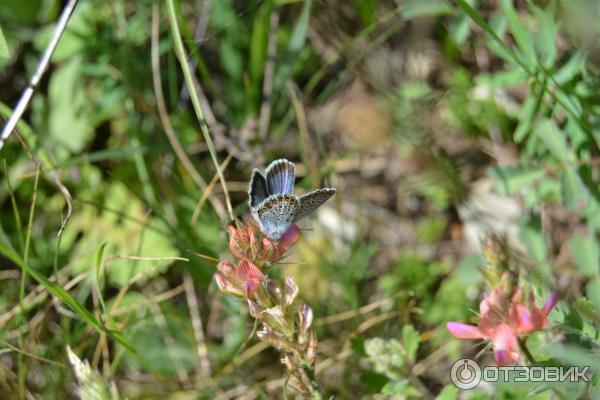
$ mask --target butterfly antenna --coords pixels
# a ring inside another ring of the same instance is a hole
[[[187,249],[185,250],[194,255],[207,260],[216,262],[216,263],[220,262],[220,260],[214,257],[195,252],[189,249]]]
[[[277,262],[277,264],[282,265],[305,265],[308,263],[302,262]]]

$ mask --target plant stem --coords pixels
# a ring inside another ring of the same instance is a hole
[[[218,174],[225,198],[230,219],[234,220],[235,218],[231,204],[228,188],[218,161],[215,148],[209,131],[196,88],[196,83],[188,64],[188,57],[183,44],[173,0],[167,0],[167,6],[169,19],[177,58],[181,66],[190,95],[195,113],[198,120],[206,143],[214,165]]]
[[[519,338],[519,346],[521,350],[525,355],[527,359],[530,364],[536,364],[536,360],[535,359],[529,350],[526,344],[526,338]],[[566,398],[559,388],[553,387],[551,389],[558,398],[562,400],[566,400]]]
[[[27,263],[29,254],[29,250],[35,209],[40,172],[39,165],[36,172],[30,209],[27,228],[23,257],[24,262]],[[26,315],[24,300],[27,281],[27,272],[24,268],[21,272],[21,280],[19,293],[20,315],[19,340],[19,346],[24,352],[24,331],[26,320]],[[26,389],[25,391],[27,373],[25,363],[24,365],[23,352],[18,352],[18,378],[19,398],[26,398]]]

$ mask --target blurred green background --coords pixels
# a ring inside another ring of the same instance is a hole
[[[336,196],[299,226],[307,229],[292,255],[272,272],[296,277],[302,299],[313,307],[320,343],[316,376],[326,395],[341,399],[372,398],[521,398],[528,394],[541,399],[558,396],[545,384],[505,384],[459,394],[448,378],[453,361],[468,356],[489,364],[492,354],[482,344],[453,340],[444,326],[447,321],[474,321],[484,285],[482,272],[490,262],[519,273],[523,283],[542,297],[557,289],[563,299],[551,316],[553,328],[535,335],[528,341],[539,360],[592,366],[598,372],[600,312],[599,108],[600,4],[593,0],[546,1],[334,0],[201,0],[176,3],[182,38],[199,85],[199,96],[237,217],[247,214],[247,183],[251,170],[283,156],[297,163],[299,193],[327,184],[338,188]],[[28,109],[0,156],[0,398],[70,398],[78,392],[109,398],[229,399],[280,398],[283,372],[277,352],[251,337],[254,326],[244,303],[221,295],[212,279],[217,259],[227,256],[225,199],[176,57],[165,2],[146,0],[80,1]],[[33,72],[52,34],[64,2],[52,0],[0,1],[0,114],[5,122]],[[561,385],[565,398],[600,398],[596,380],[590,385]],[[78,381],[69,363],[66,345],[91,367]],[[482,257],[481,242],[486,238],[500,249],[492,260]],[[72,214],[61,235],[57,234],[68,213],[66,189],[72,197]]]

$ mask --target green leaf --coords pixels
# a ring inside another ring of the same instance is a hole
[[[252,87],[254,96],[253,100],[258,101],[260,97],[264,68],[267,55],[267,46],[270,29],[270,19],[272,11],[272,1],[269,1],[261,6],[254,19],[252,32],[250,40],[249,63],[249,69]]]
[[[408,19],[425,16],[433,16],[446,15],[451,13],[452,9],[446,1],[440,0],[411,0],[406,3],[402,12],[403,19]]]
[[[536,6],[532,6],[532,10],[536,20],[539,24],[539,28],[535,37],[535,46],[541,59],[542,64],[547,68],[550,68],[556,62],[556,40],[559,28],[555,20],[553,11],[551,7],[545,10],[542,9]]]
[[[190,329],[188,321],[176,316],[175,310],[166,310],[160,309],[155,312],[147,313],[145,317],[130,325],[127,333],[130,340],[139,350],[135,357],[128,355],[126,360],[148,371],[164,377],[175,377],[179,368],[191,372],[197,363],[197,356],[188,334]],[[156,314],[162,312],[162,316]],[[164,339],[170,337],[169,341]]]
[[[448,385],[444,387],[444,388],[435,398],[435,400],[454,400],[458,398],[458,390],[456,386],[452,385]]]
[[[4,244],[0,242],[0,252],[16,264],[29,275],[48,290],[48,292],[59,299],[76,313],[86,322],[98,330],[103,332],[113,339],[117,341],[134,353],[135,351],[131,345],[120,332],[107,329],[94,315],[81,305],[65,290],[61,287],[51,282],[42,274],[28,265],[15,251]]]
[[[588,206],[590,199],[590,194],[578,173],[576,167],[572,166],[564,169],[561,173],[561,193],[562,201],[566,208],[571,211],[582,211]]]
[[[78,57],[73,57],[54,71],[51,77],[48,90],[48,106],[49,110],[48,121],[49,136],[62,148],[74,153],[81,151],[94,134],[91,119],[93,113],[85,92],[82,71],[82,59]]]
[[[558,128],[553,120],[544,118],[537,123],[535,131],[538,137],[541,139],[545,146],[556,159],[562,162],[574,161],[574,157],[570,149],[567,144],[565,134]]]
[[[541,99],[533,93],[529,93],[521,106],[521,108],[519,111],[519,123],[513,134],[513,138],[516,143],[522,142],[528,135],[531,129],[534,120],[538,112]]]
[[[569,59],[557,72],[553,77],[554,81],[559,85],[565,84],[574,78],[578,74],[582,71],[584,67],[586,62],[586,58],[584,54],[580,51],[576,51]]]
[[[527,81],[528,77],[527,73],[521,69],[513,69],[511,70],[503,71],[495,73],[487,74],[481,74],[476,77],[475,80],[476,83],[488,86],[492,88],[496,88],[514,86],[522,84]]]
[[[312,7],[312,0],[306,0],[303,5],[301,12],[292,32],[284,59],[280,64],[280,66],[275,75],[274,84],[274,88],[280,88],[290,76],[298,56],[304,45],[309,27],[311,7]]]
[[[452,39],[457,45],[462,45],[466,40],[469,34],[470,30],[470,24],[471,18],[463,11],[462,11],[454,18],[449,27],[449,32]],[[479,3],[479,0],[467,0],[467,3],[472,7],[477,7]]]
[[[379,0],[363,1],[365,0],[352,0],[352,5],[357,13],[366,24],[370,24],[374,21],[377,11],[379,7]]]
[[[535,260],[540,263],[545,262],[547,250],[545,240],[542,232],[540,220],[536,219],[528,219],[520,224],[519,237],[528,250],[528,254]]]
[[[522,188],[530,186],[545,175],[545,173],[543,169],[535,167],[517,166],[510,166],[506,167],[494,167],[490,170],[490,174],[497,182],[500,193],[504,195],[512,195],[518,193]]]
[[[525,68],[523,64],[507,45],[503,42],[502,37],[505,31],[505,19],[503,14],[495,14],[492,18],[489,25],[481,15],[470,5],[468,1],[462,0],[456,0],[457,5],[482,29],[488,34],[491,40],[488,43],[489,48],[497,55],[510,63],[522,65]]]
[[[0,25],[0,58],[8,58],[10,55],[9,49],[5,38],[2,29]]]
[[[528,61],[528,65],[531,67],[535,66],[536,58],[533,46],[533,39],[531,33],[527,27],[522,24],[518,15],[513,5],[513,0],[502,0],[502,8],[507,18],[507,21],[511,32],[519,48]]]
[[[600,277],[596,276],[587,284],[586,289],[586,294],[589,299],[593,304],[596,310],[600,310]],[[597,311],[595,314],[598,315]]]
[[[371,370],[368,370],[361,373],[360,378],[361,383],[366,389],[370,393],[379,393],[382,389],[390,380],[384,375]]]
[[[150,226],[141,225],[133,220],[119,217],[117,214],[105,211],[100,213],[89,208],[73,216],[70,226],[72,230],[63,237],[63,243],[68,244],[72,239],[74,248],[81,255],[73,262],[73,273],[78,274],[91,269],[94,265],[98,268],[98,257],[103,254],[89,253],[86,249],[92,248],[103,242],[107,237],[111,237],[111,253],[120,256],[139,256],[150,257],[146,260],[131,260],[123,258],[114,258],[109,265],[105,266],[107,275],[110,283],[122,287],[126,286],[132,278],[139,274],[147,278],[152,278],[164,272],[173,264],[173,260],[163,256],[179,256],[179,252],[170,239],[155,229],[160,227],[160,223],[156,222]],[[135,197],[124,184],[114,182],[104,189],[105,200],[125,215],[141,219],[145,212],[144,204]],[[93,225],[88,221],[94,221]]]
[[[416,331],[412,325],[404,325],[402,332],[402,340],[408,361],[411,363],[415,361],[418,348],[420,340],[420,335],[418,331]]]
[[[488,31],[488,36],[491,40],[487,41],[489,49],[496,55],[504,60],[509,64],[518,65],[517,58],[513,51],[503,40],[506,34],[507,28],[507,22],[505,14],[499,11],[497,11],[491,15],[489,26],[495,35],[490,35]]]
[[[589,367],[596,372],[600,370],[600,357],[599,357],[588,349],[584,349],[578,346],[568,345],[556,342],[543,347],[542,350],[545,353],[555,357],[567,363],[574,365],[584,365]]]
[[[388,396],[399,396],[403,398],[410,398],[416,396],[420,394],[409,382],[409,381],[404,379],[397,381],[391,382],[385,385],[382,389],[381,394]]]
[[[581,273],[585,276],[593,276],[599,273],[600,251],[599,245],[593,233],[589,231],[584,233],[578,232],[571,236],[569,242],[569,246],[573,255],[575,262]]]

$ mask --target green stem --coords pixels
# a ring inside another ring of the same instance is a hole
[[[188,56],[184,47],[176,14],[174,0],[167,0],[168,14],[177,58],[181,66],[196,116],[200,124],[201,130],[203,135],[216,170],[223,190],[230,219],[234,220],[235,218],[231,204],[227,185],[220,167],[220,163],[217,158],[216,152],[206,121],[201,105],[199,96],[196,87],[196,83],[188,64]]]
[[[24,329],[26,321],[25,308],[24,300],[27,281],[27,271],[22,268],[21,275],[21,280],[19,294],[20,316],[19,339],[19,346],[22,351],[18,353],[18,378],[19,398],[25,398],[26,374],[27,376],[26,368],[23,357],[24,347]],[[40,169],[38,165],[35,177],[32,197],[28,221],[23,257],[25,263],[27,263],[29,252],[30,242],[37,195],[38,183],[39,183]]]
[[[526,344],[526,338],[519,338],[519,346],[521,350],[525,355],[527,359],[530,364],[535,364],[537,363],[531,352],[529,350]],[[557,397],[562,400],[566,400],[566,398],[562,392],[557,388],[552,386],[552,390]]]

